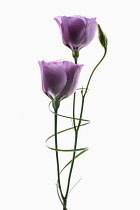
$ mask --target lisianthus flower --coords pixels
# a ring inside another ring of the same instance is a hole
[[[44,92],[51,100],[60,101],[67,97],[68,97],[74,93],[76,89],[78,82],[80,72],[83,65],[74,64],[74,63],[67,61],[61,61],[51,62],[39,61],[39,63],[41,71],[42,84],[42,88]]]
[[[58,16],[53,19],[58,23],[58,24],[60,28],[64,45],[68,46],[72,51],[78,51],[82,48],[88,45],[93,39],[95,35],[96,29],[97,27],[96,18],[92,18],[90,19],[85,17],[79,16],[73,16],[69,17],[63,16]]]

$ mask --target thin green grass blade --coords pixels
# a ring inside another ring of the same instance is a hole
[[[88,151],[88,148],[87,147],[79,149],[82,150],[82,151],[75,156],[75,160],[77,158],[87,151]],[[72,160],[70,160],[62,169],[60,172],[60,175],[64,169],[70,164],[71,164]],[[77,151],[77,150],[76,149],[76,151]]]
[[[80,121],[78,120],[89,122],[90,124],[89,120],[76,118],[71,117],[59,114],[57,114],[58,116],[70,119],[74,120],[73,119]],[[49,109],[51,113],[56,114],[51,110],[50,106],[52,102],[52,100],[49,104]]]

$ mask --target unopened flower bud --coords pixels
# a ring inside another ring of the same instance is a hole
[[[99,24],[97,25],[98,27],[98,34],[99,40],[102,46],[106,49],[107,47],[108,42],[107,37],[103,31],[102,30]]]

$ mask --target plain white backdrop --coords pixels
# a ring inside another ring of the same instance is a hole
[[[102,210],[140,210],[140,131],[139,127],[140,121],[140,69],[139,60],[140,39],[139,20],[140,18],[138,1],[123,1],[97,0],[93,1],[89,0],[84,1],[76,0],[67,1],[29,0],[20,1],[15,0],[11,1],[1,1],[0,10],[0,106],[0,201],[0,209],[5,210],[50,210],[58,210],[62,208],[57,197],[55,185],[56,181],[55,153],[47,148],[45,144],[46,138],[53,133],[53,117],[48,108],[49,100],[42,91],[41,86],[40,72],[38,64],[38,60],[44,60],[49,61],[61,59],[73,61],[70,50],[62,44],[61,36],[58,26],[53,18],[59,15],[80,15],[88,17],[96,17],[98,22],[106,33],[109,41],[107,57],[96,71],[92,80],[86,100],[84,114],[84,118],[88,119],[92,122],[85,127],[81,128],[79,136],[79,146],[89,146],[89,151],[77,160],[74,168],[72,184],[76,183],[81,177],[81,180],[69,196],[68,207],[69,210],[85,209]],[[87,79],[91,71],[103,54],[103,50],[98,41],[97,35],[90,45],[80,51],[79,63],[85,64],[80,78],[79,87],[86,84]],[[60,113],[71,114],[71,107],[72,97],[62,102],[60,109]],[[59,129],[72,125],[68,120],[59,119]],[[65,142],[70,143],[72,133],[66,133],[62,138],[61,147]],[[79,98],[77,104],[81,104]],[[63,178],[65,182],[65,176]]]

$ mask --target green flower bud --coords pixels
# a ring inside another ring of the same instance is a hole
[[[98,37],[101,44],[104,48],[107,48],[108,43],[107,36],[105,34],[102,30],[99,24],[97,25],[98,27]]]

